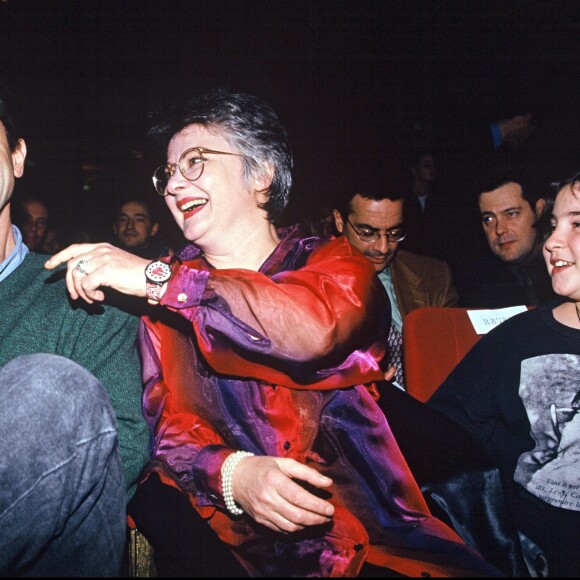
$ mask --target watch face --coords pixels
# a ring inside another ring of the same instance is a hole
[[[171,269],[169,265],[164,262],[160,261],[156,261],[149,263],[145,270],[145,274],[148,280],[156,284],[162,284],[168,280],[171,276]]]

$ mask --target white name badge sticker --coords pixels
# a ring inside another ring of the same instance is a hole
[[[492,309],[470,310],[467,311],[472,324],[477,334],[480,335],[485,334],[509,318],[519,313],[527,311],[527,307],[524,305],[517,306],[499,309]]]

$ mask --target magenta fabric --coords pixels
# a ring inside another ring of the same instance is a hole
[[[373,383],[380,380],[390,318],[389,301],[370,263],[343,238],[322,242],[316,238],[302,238],[297,227],[281,231],[282,241],[259,271],[212,269],[193,245],[180,252],[174,274],[159,307],[159,319],[143,318],[141,337],[145,384],[144,411],[153,433],[153,460],[149,469],[157,471],[165,482],[180,488],[253,576],[355,576],[365,560],[411,576],[494,576],[500,574],[463,543],[453,531],[431,515],[383,416],[373,397]],[[293,458],[309,465],[335,480],[328,499],[337,507],[333,525],[296,534],[276,534],[246,517],[234,518],[225,509],[221,495],[220,470],[223,460],[234,450]]]

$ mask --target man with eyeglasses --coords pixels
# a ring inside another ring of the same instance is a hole
[[[450,268],[446,262],[399,249],[399,243],[405,239],[403,216],[404,194],[392,191],[386,181],[382,180],[367,167],[356,173],[356,183],[343,197],[343,201],[333,212],[336,229],[347,238],[351,245],[359,249],[372,264],[390,299],[392,314],[391,326],[388,330],[389,366],[395,369],[394,383],[404,390],[404,369],[401,344],[404,317],[412,310],[426,306],[455,306],[458,301],[458,294],[454,285]]]

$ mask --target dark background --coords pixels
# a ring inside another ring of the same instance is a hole
[[[110,233],[110,213],[118,197],[134,190],[156,198],[150,179],[151,171],[164,160],[152,157],[145,147],[146,113],[154,105],[217,86],[254,93],[266,100],[279,114],[290,135],[295,155],[295,182],[292,201],[285,220],[291,222],[326,202],[347,178],[350,161],[379,163],[395,184],[409,177],[409,157],[414,146],[441,141],[449,128],[468,131],[492,120],[531,112],[538,129],[539,154],[553,164],[554,173],[578,159],[580,2],[560,0],[429,2],[387,0],[335,1],[118,0],[114,2],[71,0],[0,0],[0,82],[9,85],[20,107],[29,154],[28,169],[16,188],[42,190],[54,203],[63,224],[85,224],[98,236]]]

